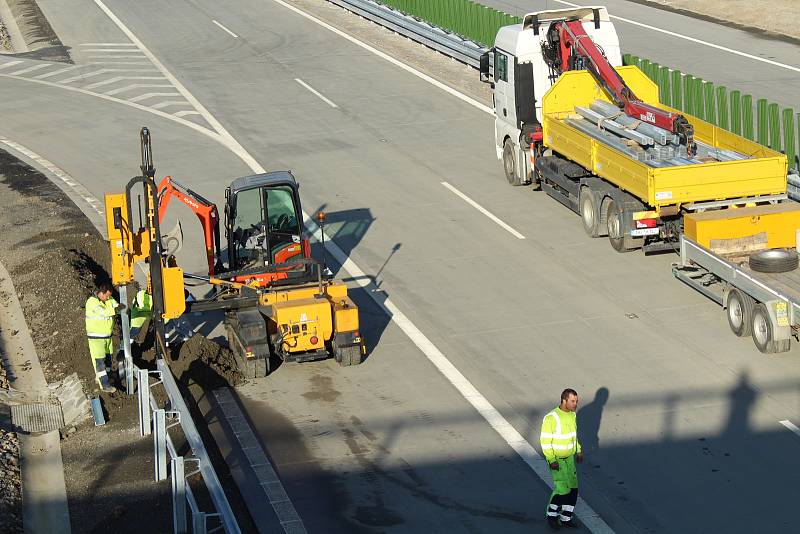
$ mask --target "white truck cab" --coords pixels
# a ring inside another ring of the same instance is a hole
[[[481,59],[481,80],[492,85],[495,116],[495,138],[497,158],[502,160],[506,177],[511,185],[522,185],[532,182],[529,136],[541,131],[542,112],[541,101],[558,76],[548,65],[543,55],[548,43],[548,29],[553,21],[580,20],[586,32],[605,54],[608,61],[612,66],[622,66],[622,60],[617,33],[605,7],[583,7],[579,8],[542,11],[524,15],[522,23],[503,27],[497,33],[494,46]]]

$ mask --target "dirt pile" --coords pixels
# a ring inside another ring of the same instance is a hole
[[[19,441],[15,432],[0,429],[0,532],[14,534],[23,532],[21,508],[22,504],[20,470],[19,465]],[[5,369],[0,365],[0,388],[10,388]]]
[[[0,22],[0,51],[5,51],[9,52],[12,51],[11,41],[10,36],[7,29],[1,19]]]

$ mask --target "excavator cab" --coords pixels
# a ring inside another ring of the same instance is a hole
[[[308,264],[291,261],[310,257],[308,243],[304,236],[298,186],[294,176],[287,170],[238,178],[226,189],[225,228],[228,245],[228,271],[234,273],[243,272],[244,277],[249,273],[256,274],[265,267],[285,264],[284,271],[303,270]],[[278,279],[282,278],[280,271],[271,273],[270,278]]]

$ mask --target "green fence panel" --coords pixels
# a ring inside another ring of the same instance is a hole
[[[782,116],[783,122],[784,145],[790,169],[796,167],[797,147],[795,137],[795,127],[794,120],[795,114],[793,109],[789,108],[783,110]]]
[[[737,135],[742,135],[742,103],[741,92],[738,90],[733,90],[730,94],[731,124],[730,130]]]
[[[779,107],[777,103],[770,103],[768,106],[768,113],[769,145],[773,150],[780,151],[781,149],[781,123]]]
[[[705,120],[705,110],[703,89],[704,81],[700,78],[695,78],[693,82],[693,107],[694,115],[699,118]]]
[[[717,125],[722,128],[728,130],[729,128],[728,102],[727,97],[727,89],[723,86],[716,87],[717,121]]]
[[[660,99],[662,103],[668,106],[672,106],[672,102],[670,86],[670,72],[668,67],[663,67],[663,65],[660,69],[660,79],[659,83],[660,95]]]
[[[757,114],[756,118],[757,124],[757,142],[765,146],[767,146],[769,142],[768,119],[768,104],[767,100],[762,98],[757,100],[756,108]]]
[[[672,103],[673,107],[679,110],[684,110],[682,87],[682,73],[677,70],[673,70],[671,74],[672,80],[671,79]]]
[[[705,115],[705,119],[712,124],[717,125],[716,103],[715,99],[714,84],[711,82],[705,82],[703,87],[704,95]]]
[[[623,65],[632,65],[632,55],[628,53],[624,54],[623,55]]]
[[[649,75],[651,63],[649,60],[645,59],[641,59],[640,63],[640,67],[639,67],[645,75],[649,77]]]
[[[751,95],[744,95],[742,98],[742,133],[744,137],[750,140],[755,140],[753,122],[753,104]]]
[[[660,65],[657,63],[651,62],[650,67],[650,71],[647,76],[655,83],[657,84],[659,83],[659,79]]]
[[[683,111],[690,115],[694,114],[693,96],[694,78],[692,75],[686,74],[683,77],[683,84],[684,102]]]

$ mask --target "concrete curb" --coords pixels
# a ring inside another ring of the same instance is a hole
[[[19,434],[20,447],[23,511],[23,525],[25,533],[38,534],[42,533],[69,534],[71,530],[60,444],[60,436],[57,430],[38,435]],[[7,368],[9,380],[14,388],[33,397],[48,389],[46,380],[11,278],[5,267],[0,262],[0,290],[8,296],[8,303],[0,307],[0,341],[7,356],[3,363]]]
[[[21,31],[9,6],[7,0],[0,0],[0,18],[5,26],[10,38],[13,52],[26,52],[29,50]]]

